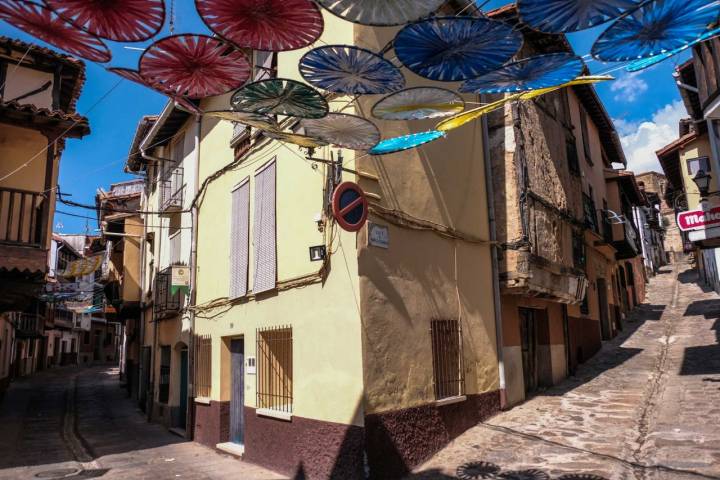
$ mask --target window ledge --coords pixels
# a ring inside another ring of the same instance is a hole
[[[284,412],[268,409],[261,408],[256,410],[256,415],[266,417],[273,418],[285,421],[292,421],[293,414],[288,412]]]
[[[456,396],[445,398],[435,401],[435,406],[444,406],[463,402],[467,400],[467,398],[464,394],[460,396]]]
[[[201,404],[210,405],[211,401],[212,400],[208,397],[197,397],[194,399],[195,403]]]

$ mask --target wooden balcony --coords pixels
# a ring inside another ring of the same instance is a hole
[[[44,194],[23,190],[0,187],[0,244],[41,248],[43,243],[43,228],[47,220],[45,210],[47,199]]]
[[[30,314],[17,312],[13,312],[9,314],[11,322],[14,326],[17,338],[34,338],[43,336],[45,319],[41,316],[36,314]]]

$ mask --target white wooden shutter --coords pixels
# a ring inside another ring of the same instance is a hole
[[[255,194],[254,227],[253,237],[254,241],[254,255],[255,267],[253,285],[253,293],[259,293],[276,288],[276,165],[274,160],[255,175]]]
[[[249,255],[248,251],[249,233],[249,178],[232,192],[231,232],[230,253],[230,298],[237,298],[246,295],[248,288],[248,275]]]

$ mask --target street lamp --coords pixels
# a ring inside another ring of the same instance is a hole
[[[701,197],[704,198],[708,196],[709,192],[710,184],[712,176],[708,174],[701,168],[696,174],[693,179],[698,187]]]

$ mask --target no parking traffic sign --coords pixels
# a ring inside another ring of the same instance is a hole
[[[334,218],[343,229],[350,232],[356,232],[360,230],[366,222],[368,215],[368,201],[362,189],[356,184],[352,182],[344,182],[335,189],[332,200],[332,209]]]

